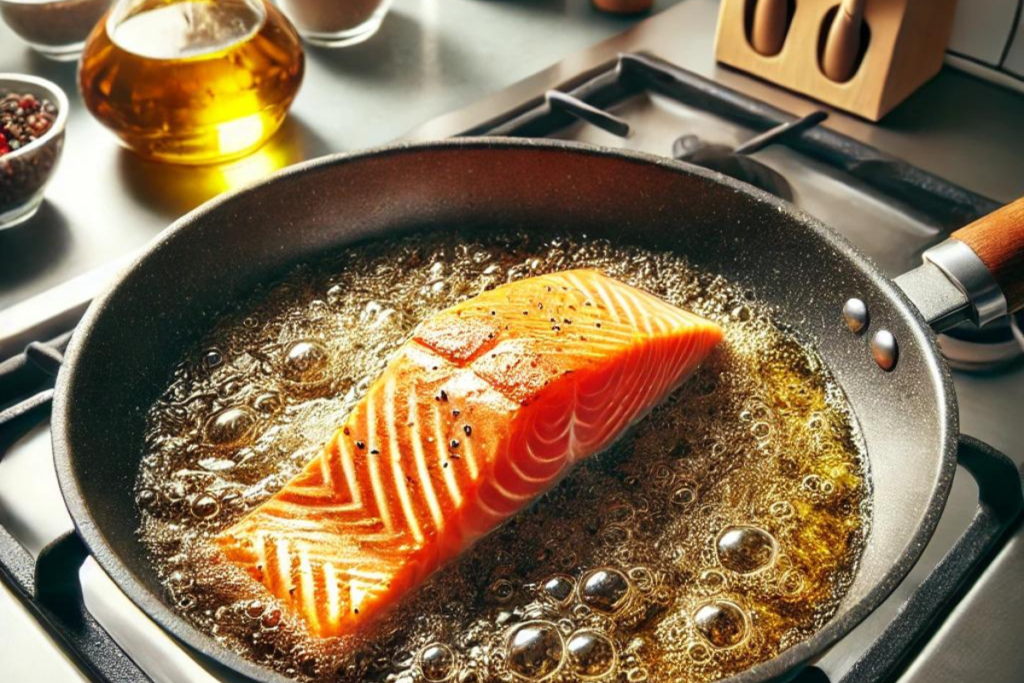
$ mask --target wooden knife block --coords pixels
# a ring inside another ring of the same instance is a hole
[[[820,65],[821,51],[829,28],[826,19],[833,8],[838,8],[839,0],[796,0],[783,47],[777,55],[765,56],[754,50],[749,40],[748,31],[755,0],[722,0],[716,38],[716,57],[718,61],[876,122],[940,70],[952,27],[956,0],[868,0],[865,12],[867,43],[858,68],[850,80],[840,84],[825,77]]]

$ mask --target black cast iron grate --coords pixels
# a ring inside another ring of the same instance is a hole
[[[995,203],[850,138],[816,126],[825,117],[818,113],[800,119],[652,57],[623,54],[616,64],[582,75],[570,92],[552,92],[463,134],[546,137],[579,118],[617,135],[628,135],[631,125],[603,109],[645,90],[655,91],[763,133],[730,153],[739,157],[770,144],[785,144],[808,156],[835,167],[899,201],[914,205],[945,228],[955,228],[997,208]],[[1019,525],[1024,503],[1020,472],[1008,458],[974,439],[963,437],[958,460],[979,484],[979,503],[974,519],[955,545],[905,603],[881,637],[865,651],[841,683],[863,683],[894,680],[998,552],[1006,538]],[[73,531],[52,542],[35,559],[9,531],[0,526],[0,577],[88,678],[99,683],[145,683],[151,680],[119,647],[85,609],[77,572],[89,553]],[[33,427],[49,419],[55,379],[71,332],[53,340],[29,345],[24,353],[0,363],[0,458]],[[799,681],[827,681],[828,677],[812,666],[800,673]],[[681,138],[674,153],[680,157],[690,144]]]

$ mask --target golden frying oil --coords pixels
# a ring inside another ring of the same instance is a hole
[[[239,157],[258,147],[278,129],[300,85],[303,73],[303,53],[297,34],[276,8],[262,0],[123,0],[116,5],[109,17],[95,28],[85,48],[78,77],[85,104],[98,120],[116,133],[128,147],[149,158],[179,163],[207,163]]]
[[[816,355],[776,325],[769,310],[727,282],[693,270],[678,256],[569,237],[545,241],[520,234],[460,237],[447,232],[352,248],[322,263],[298,268],[225,317],[176,368],[165,395],[149,412],[148,449],[137,486],[144,539],[171,599],[188,618],[238,652],[301,680],[482,683],[488,681],[702,682],[715,680],[762,662],[813,634],[834,614],[855,573],[868,528],[870,495],[865,458],[843,395]],[[437,574],[365,634],[338,639],[315,640],[255,582],[219,560],[208,539],[273,493],[319,449],[420,320],[486,288],[535,274],[582,266],[594,267],[724,324],[725,341],[686,385],[608,451],[583,463],[556,488]]]

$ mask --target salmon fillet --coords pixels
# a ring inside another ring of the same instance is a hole
[[[536,277],[501,286],[446,310],[424,322],[399,351],[323,451],[277,494],[216,538],[226,557],[246,570],[307,622],[311,634],[324,637],[352,633],[446,562],[550,488],[579,460],[602,450],[680,384],[722,338],[719,326],[593,270],[574,270]]]

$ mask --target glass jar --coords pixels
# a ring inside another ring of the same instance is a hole
[[[291,25],[276,8],[260,0],[118,0],[105,21],[96,27],[86,44],[79,73],[79,86],[88,109],[102,123],[118,135],[125,146],[150,159],[187,164],[219,162],[243,156],[263,144],[279,128],[301,84],[305,64],[300,39]]]
[[[60,61],[73,61],[80,55],[87,37],[112,4],[112,0],[0,0],[0,14],[11,29],[31,47],[44,56]]]
[[[377,32],[391,4],[391,0],[276,0],[277,3],[298,29],[304,40],[313,45],[334,48],[358,44],[368,39]]]

